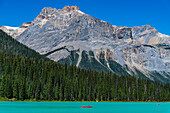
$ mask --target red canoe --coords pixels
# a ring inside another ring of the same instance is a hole
[[[92,106],[81,106],[81,108],[92,108]]]

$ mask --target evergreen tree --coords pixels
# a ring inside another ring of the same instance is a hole
[[[32,99],[41,100],[47,100],[74,101],[78,100],[93,101],[108,101],[112,100],[117,101],[170,101],[170,87],[169,83],[164,84],[157,82],[150,81],[146,79],[138,78],[134,76],[128,76],[122,75],[120,76],[109,72],[107,73],[88,70],[78,68],[72,65],[73,66],[62,65],[54,62],[48,61],[41,59],[22,57],[15,55],[11,55],[4,53],[0,51],[0,96],[8,98],[14,98],[18,100]]]

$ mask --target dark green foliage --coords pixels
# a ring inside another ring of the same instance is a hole
[[[5,54],[1,52],[0,53],[0,97],[15,98],[19,100],[31,99],[42,100],[49,100],[72,101],[80,100],[91,101],[149,101],[170,101],[170,84],[164,84],[148,81],[150,80],[139,78],[134,77],[136,76],[127,76],[123,75],[119,76],[115,74],[109,73],[104,73],[104,71],[100,72],[76,68],[76,66],[72,65],[71,66],[63,65],[50,61],[45,61],[41,59],[23,57],[12,55]]]
[[[169,50],[170,49],[170,45],[164,44],[158,44],[155,46],[159,47]]]
[[[55,51],[59,51],[67,48],[66,47],[66,46],[59,48],[52,51],[45,54],[43,55],[45,56],[52,55],[50,54],[57,52]]]
[[[16,55],[27,57],[34,58],[42,58],[46,60],[50,60],[48,59],[44,56],[41,56],[40,54],[24,45],[20,43],[14,39],[10,36],[6,34],[6,33],[1,30],[0,31],[0,51],[2,51],[4,53]]]
[[[124,74],[128,76],[130,75],[128,74],[126,70],[125,72],[125,70],[121,65],[116,62],[112,60],[108,60],[110,67],[114,72],[115,73],[120,75]]]
[[[151,45],[143,44],[143,46],[152,48],[156,48],[155,47]]]
[[[76,65],[78,60],[79,56],[76,52],[77,51],[69,51],[70,53],[71,54],[67,57],[63,59],[61,59],[57,62],[59,63],[64,64],[66,63],[68,65]]]
[[[79,65],[79,67],[85,69],[96,70],[102,72],[100,71],[104,70],[104,72],[108,72],[110,70],[108,68],[101,64],[96,60],[93,52],[92,51],[86,52],[88,51],[82,51],[82,57],[81,61]]]

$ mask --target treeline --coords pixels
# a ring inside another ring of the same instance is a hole
[[[134,76],[124,76],[126,75],[119,76],[114,74],[94,71],[81,69],[75,66],[71,66],[63,65],[49,61],[48,62],[41,59],[30,58],[15,56],[10,56],[1,52],[0,53],[0,96],[2,97],[11,98],[15,98],[18,100],[34,99],[39,100],[48,100],[71,101],[129,101],[170,101],[170,85],[168,84],[155,83],[145,79],[137,78]]]
[[[35,51],[22,44],[14,39],[10,36],[6,34],[6,33],[1,30],[0,31],[0,51],[4,53],[10,54],[17,55],[25,57],[34,58],[41,58],[46,60],[50,60],[44,56],[41,55]]]

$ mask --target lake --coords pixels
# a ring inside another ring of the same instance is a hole
[[[0,113],[170,113],[170,103],[151,103],[125,102],[0,102]],[[80,107],[84,105],[85,106],[93,106],[93,108],[82,108]],[[160,104],[160,106],[157,105]]]

